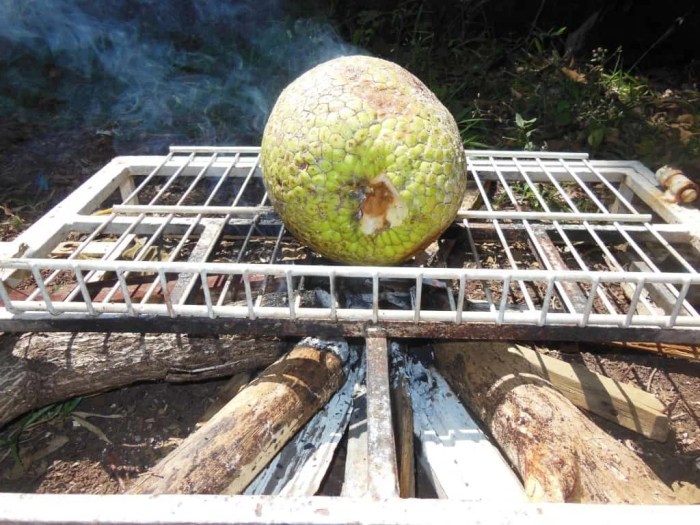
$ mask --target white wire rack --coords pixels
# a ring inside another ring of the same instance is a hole
[[[281,333],[304,334],[312,323],[320,330],[362,336],[368,327],[383,328],[391,336],[483,337],[598,340],[619,337],[636,340],[697,341],[700,318],[694,305],[700,283],[696,268],[700,211],[667,203],[648,169],[635,161],[592,161],[584,154],[537,152],[466,151],[471,189],[455,224],[443,237],[431,260],[413,261],[399,267],[367,267],[335,265],[298,244],[286,231],[269,204],[259,172],[259,147],[173,147],[167,156],[117,157],[14,242],[0,245],[0,330],[57,329],[133,329],[195,332],[201,330],[268,332],[272,323]]]

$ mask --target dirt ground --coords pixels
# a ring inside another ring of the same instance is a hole
[[[122,492],[135,475],[146,470],[171,450],[194,429],[198,420],[214,400],[225,379],[201,383],[185,384],[150,383],[136,385],[82,399],[78,403],[57,411],[51,419],[32,425],[15,440],[11,439],[21,420],[0,430],[0,491],[52,493],[82,493],[105,494]],[[559,345],[545,351],[569,361],[581,362],[591,369],[617,380],[628,382],[654,394],[664,403],[671,421],[672,432],[665,444],[652,441],[593,416],[594,421],[646,461],[663,481],[681,493],[687,501],[700,502],[700,362],[632,351],[620,351],[592,345]],[[4,218],[0,212],[1,240],[10,240],[114,156],[110,136],[95,130],[82,130],[49,135],[30,140],[32,130],[27,130],[26,140],[3,141],[0,156],[0,202],[3,206]],[[327,494],[336,494],[340,491],[339,467],[344,451],[341,445],[335,467],[322,490]]]

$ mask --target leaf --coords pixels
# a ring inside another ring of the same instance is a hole
[[[96,435],[99,439],[109,444],[113,444],[112,443],[101,429],[95,425],[80,417],[73,414],[71,417],[76,424],[82,427]]]
[[[522,129],[525,125],[525,121],[521,115],[519,114],[521,113],[516,113],[515,116],[515,122],[517,127]]]
[[[587,83],[587,79],[585,75],[576,71],[566,67],[562,67],[561,70],[564,75],[571,80],[578,83]]]
[[[88,412],[78,411],[73,411],[73,415],[77,416],[83,419],[86,419],[92,417],[102,418],[109,419],[114,419],[126,417],[122,414],[101,414]]]
[[[605,136],[605,127],[594,127],[589,133],[587,141],[590,146],[594,148],[598,147],[602,142]]]

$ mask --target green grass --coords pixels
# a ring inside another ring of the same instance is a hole
[[[0,461],[5,458],[8,454],[12,456],[16,463],[21,463],[20,449],[22,444],[29,439],[33,431],[54,421],[62,421],[71,416],[83,399],[78,397],[67,401],[49,405],[35,410],[26,415],[19,423],[14,426],[9,428],[6,435],[0,439]]]
[[[654,169],[669,162],[700,172],[700,92],[690,83],[685,87],[655,85],[637,72],[625,69],[624,50],[592,49],[575,57],[564,56],[564,45],[568,32],[566,28],[539,29],[533,25],[526,37],[493,39],[492,29],[480,15],[479,7],[488,2],[470,3],[450,1],[443,3],[428,3],[413,0],[397,4],[393,9],[352,10],[332,3],[328,14],[336,21],[343,36],[374,54],[397,62],[421,78],[452,112],[460,128],[466,148],[481,148],[575,151],[587,151],[597,158],[637,159]]]

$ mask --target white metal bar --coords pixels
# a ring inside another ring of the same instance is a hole
[[[199,276],[202,284],[202,288],[205,301],[205,305],[207,309],[208,317],[214,319],[215,317],[215,313],[213,307],[210,289],[208,283],[208,276],[205,269],[200,271]]]
[[[537,325],[544,326],[552,297],[555,283],[553,279],[549,279],[547,282],[547,287],[541,310],[541,315]]]
[[[133,307],[131,298],[127,283],[124,276],[124,272],[121,270],[116,270],[116,274],[122,290],[123,299],[126,306],[127,310],[130,315],[137,315]]]
[[[498,325],[503,324],[505,313],[506,308],[508,300],[508,296],[510,292],[510,283],[511,279],[509,274],[503,280],[502,294],[496,322]]]
[[[456,312],[456,322],[458,323],[462,322],[462,316],[464,304],[465,295],[466,291],[466,278],[462,275],[459,279],[459,285],[458,298]]]
[[[378,320],[379,302],[379,279],[378,274],[374,273],[372,276],[372,319],[375,324]]]
[[[523,220],[546,221],[570,221],[627,222],[642,223],[651,221],[651,214],[645,214],[633,215],[627,214],[568,212],[507,211],[461,210],[457,213],[457,218],[492,220]],[[247,216],[262,213],[274,213],[274,208],[270,206],[259,207],[247,206],[169,205],[116,205],[112,208],[116,213],[125,214],[138,214],[142,213],[196,215],[217,215],[230,214],[242,216]]]
[[[628,311],[624,326],[626,327],[630,326],[636,311],[644,285],[644,280],[640,279],[635,285],[635,290],[632,297],[630,301],[629,311]]]
[[[331,272],[329,276],[329,302],[331,318],[333,320],[337,320],[337,306],[338,302],[337,297],[335,272]]]
[[[53,315],[57,315],[57,312],[50,297],[48,290],[46,289],[46,285],[40,273],[39,267],[34,264],[29,267],[34,278],[38,289],[42,297],[47,310]]]
[[[369,465],[368,490],[370,498],[381,500],[397,498],[399,494],[397,465],[392,418],[390,391],[388,345],[387,340],[384,336],[370,332],[366,340],[365,350],[366,354],[367,420],[368,460]]]
[[[593,281],[590,288],[588,300],[580,322],[578,326],[586,326],[593,310],[594,302],[598,288],[600,285],[600,280],[597,276]],[[609,314],[614,314],[614,309],[609,309]],[[604,292],[601,296],[605,296]]]
[[[464,154],[469,158],[486,158],[493,157],[509,159],[513,157],[536,159],[572,159],[583,160],[589,157],[588,153],[582,152],[560,152],[513,150],[483,150],[467,149]]]
[[[45,304],[41,301],[15,301],[16,309],[22,313],[12,316],[0,310],[0,319],[56,319],[56,315],[69,314],[86,314],[85,304],[81,303],[54,303],[55,314],[47,313]],[[289,320],[289,307],[257,307],[251,304],[247,306],[232,306],[212,307],[215,314],[218,318]],[[530,312],[526,310],[504,310],[501,324],[521,325],[526,324],[536,325],[539,320],[540,311]],[[628,314],[595,314],[591,313],[586,326],[617,327],[624,327]],[[641,314],[635,315],[629,326],[669,328],[669,315]],[[549,312],[547,316],[547,326],[579,326],[584,316],[578,313],[567,313]],[[338,320],[347,322],[364,321],[373,321],[373,309],[338,309]],[[413,322],[414,313],[410,310],[390,310],[380,309],[378,313],[378,322]],[[465,311],[462,315],[462,323],[498,323],[499,312],[481,311]],[[439,322],[456,323],[455,311],[446,311],[424,310],[421,315],[422,322],[431,323]],[[172,309],[176,317],[206,317],[208,313],[205,305],[173,305]],[[297,311],[297,319],[316,321],[330,320],[330,308],[302,308]],[[134,303],[133,308],[137,315],[154,316],[170,315],[166,304],[149,304],[143,305]],[[94,303],[97,314],[128,314],[127,305],[120,303],[102,304]],[[695,329],[700,329],[700,320],[690,316],[678,316],[672,327]]]
[[[245,294],[248,310],[248,314],[251,320],[254,320],[256,317],[256,310],[254,306],[254,302],[252,298],[252,293],[251,286],[249,278],[249,270],[245,269],[242,272],[242,278],[244,285]],[[289,307],[285,310],[289,311]]]
[[[651,221],[652,216],[648,214],[631,215],[622,213],[618,214],[607,213],[561,212],[516,211],[502,210],[494,211],[472,210],[458,211],[457,218],[484,219],[515,220],[554,221],[572,221],[625,222],[643,223]]]
[[[277,263],[264,265],[258,264],[225,262],[153,261],[101,260],[82,259],[78,260],[33,258],[15,259],[0,258],[0,266],[4,268],[30,270],[33,265],[45,269],[72,270],[74,264],[83,271],[93,270],[114,272],[119,269],[123,271],[154,272],[161,270],[167,273],[196,273],[204,267],[208,273],[219,273],[227,275],[239,274],[244,271],[273,276],[284,276],[288,270],[296,277],[319,277],[328,278],[332,271],[337,277],[372,278],[375,273],[382,279],[401,279],[414,280],[421,273],[424,279],[444,280],[459,279],[462,274],[468,279],[483,280],[503,280],[506,276],[527,281],[546,280],[550,277],[560,280],[579,282],[591,282],[597,275],[603,283],[627,282],[634,283],[642,276],[648,284],[657,283],[684,284],[687,279],[693,285],[700,285],[700,274],[647,272],[559,270],[527,269],[452,268],[395,266],[336,266],[301,264],[289,265]]]
[[[261,148],[258,146],[180,146],[174,145],[169,147],[169,151],[172,153],[184,153],[211,154],[215,153],[220,154],[259,154]]]
[[[97,315],[94,309],[93,303],[86,285],[85,279],[83,277],[82,272],[78,268],[74,268],[74,274],[87,309],[88,314],[92,316]]]
[[[386,525],[414,525],[434,523],[438,516],[468,517],[470,522],[488,525],[520,524],[525,525],[558,525],[562,523],[612,525],[626,522],[648,525],[663,523],[683,523],[698,512],[694,505],[641,505],[486,502],[451,500],[389,498],[382,501],[359,497],[304,497],[189,495],[122,495],[114,496],[71,494],[28,494],[0,493],[0,523],[23,525],[73,524],[78,525],[133,525],[151,523],[166,525],[202,525],[243,523],[266,525],[284,523],[292,525],[340,525],[350,523]]]
[[[6,288],[5,282],[0,278],[0,299],[2,302],[4,307],[9,313],[13,314],[18,311],[14,308],[13,302]]]
[[[295,303],[294,291],[293,278],[291,272],[286,272],[286,283],[290,316],[291,320],[296,318]]]
[[[683,284],[677,301],[673,308],[669,318],[667,326],[674,326],[680,312],[681,308],[684,303],[688,293],[690,285],[690,281],[686,280]]]
[[[416,288],[416,292],[414,310],[414,321],[419,322],[421,319],[422,296],[423,286],[423,277],[421,272],[417,274],[415,284]]]

